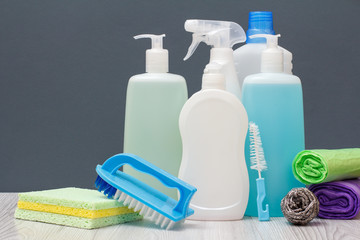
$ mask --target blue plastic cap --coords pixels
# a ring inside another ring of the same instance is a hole
[[[266,39],[264,38],[252,38],[254,39],[249,38],[249,36],[257,34],[269,34],[273,35],[276,33],[273,29],[273,19],[272,12],[262,11],[258,11],[254,12],[250,12],[249,15],[248,29],[246,33],[247,37],[246,43],[266,43]]]

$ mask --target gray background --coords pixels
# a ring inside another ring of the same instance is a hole
[[[191,41],[191,34],[184,31],[183,25],[186,19],[193,18],[236,21],[247,30],[248,11],[267,10],[274,12],[274,26],[277,33],[281,33],[280,45],[291,51],[294,56],[294,74],[300,77],[303,84],[307,148],[339,148],[360,146],[360,96],[360,44],[359,22],[360,0],[305,0],[251,1],[229,0],[224,1],[162,0],[151,1],[119,0],[48,0],[44,1],[18,0],[0,0],[0,181],[0,192],[37,190],[70,186],[91,188],[96,176],[94,167],[109,157],[122,151],[123,123],[127,81],[132,75],[144,72],[145,50],[151,45],[148,40],[134,40],[132,36],[143,33],[168,34],[163,45],[170,51],[170,71],[186,77],[190,96],[200,89],[202,71],[209,58],[209,47],[202,44],[188,62],[182,62]]]

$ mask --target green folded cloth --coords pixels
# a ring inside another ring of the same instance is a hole
[[[293,173],[297,180],[305,184],[316,184],[324,182],[328,182],[337,180],[341,180],[360,177],[360,148],[351,148],[347,149],[327,150],[324,149],[316,150],[306,150],[299,152],[292,163]]]

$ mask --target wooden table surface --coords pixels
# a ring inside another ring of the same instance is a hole
[[[189,240],[194,239],[198,240],[203,239],[209,240],[214,239],[273,239],[277,240],[284,239],[288,240],[297,239],[304,239],[308,240],[317,239],[360,239],[360,217],[352,220],[328,220],[316,218],[306,226],[294,226],[288,223],[285,218],[273,218],[268,222],[260,222],[255,218],[246,217],[242,220],[238,221],[207,222],[199,221],[186,221],[181,228],[168,231],[159,228],[151,222],[146,220],[130,223],[91,230],[81,229],[50,224],[14,219],[14,212],[18,198],[16,193],[0,193],[0,240],[25,239],[37,239],[35,240],[48,239],[55,240],[59,239],[63,240],[82,239],[103,240],[112,239],[116,240],[121,239],[169,239],[173,240],[180,239]]]

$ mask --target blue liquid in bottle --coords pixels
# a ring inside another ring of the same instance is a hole
[[[253,83],[245,80],[243,87],[242,100],[244,106],[247,111],[249,120],[254,122],[258,125],[263,146],[266,163],[268,168],[260,174],[265,179],[266,191],[266,196],[264,204],[269,203],[270,217],[283,217],[280,206],[282,198],[293,188],[298,187],[304,187],[304,185],[296,180],[292,172],[292,162],[297,153],[305,149],[303,106],[302,89],[300,79],[295,76],[286,74],[275,74],[281,77],[275,81],[270,81],[275,78],[269,79],[264,79],[258,83]],[[250,185],[250,191],[247,209],[244,215],[251,216],[257,216],[257,200],[256,179],[259,177],[257,171],[251,169],[249,145],[249,136],[247,136],[245,147],[245,157],[249,175]],[[282,78],[286,80],[285,84],[281,83]],[[271,80],[265,84],[266,80]]]

